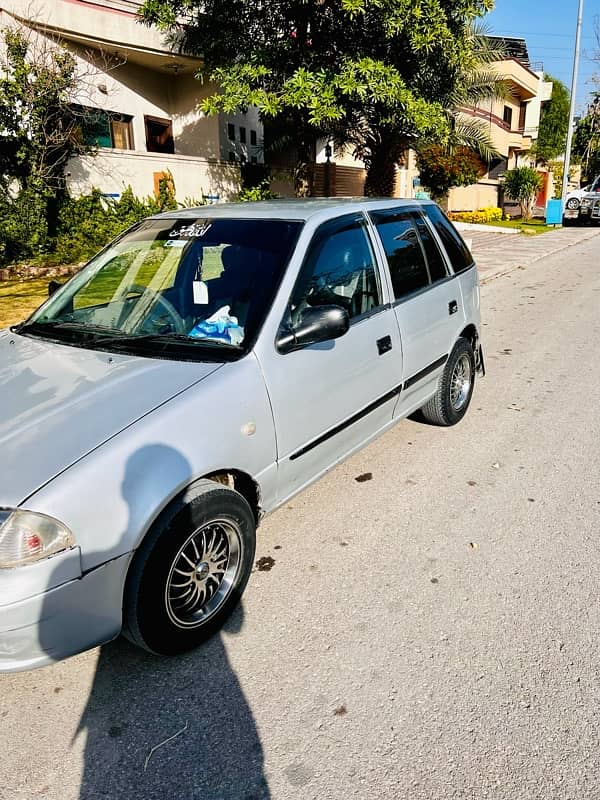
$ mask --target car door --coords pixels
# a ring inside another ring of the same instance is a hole
[[[370,215],[388,262],[393,294],[392,303],[401,338],[403,353],[403,387],[395,414],[402,415],[421,404],[430,396],[452,348],[464,325],[464,312],[460,287],[446,260],[430,227],[418,209],[400,208],[372,211]]]
[[[324,223],[314,232],[279,330],[286,332],[296,324],[305,308],[326,305],[343,306],[350,316],[350,327],[346,334],[334,340],[311,345],[286,353],[276,352],[259,354],[273,410],[278,450],[278,480],[280,501],[291,495],[392,422],[394,406],[400,389],[402,365],[399,335],[393,312],[390,308],[364,214],[354,213]]]

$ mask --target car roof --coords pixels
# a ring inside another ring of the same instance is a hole
[[[159,218],[195,219],[204,217],[213,219],[236,217],[242,219],[274,219],[296,221],[306,221],[317,214],[322,217],[337,216],[341,212],[348,212],[378,209],[432,205],[431,200],[422,200],[391,198],[374,199],[361,197],[345,197],[339,198],[283,199],[249,202],[221,203],[171,211],[155,216]]]

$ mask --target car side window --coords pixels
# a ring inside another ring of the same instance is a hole
[[[398,300],[428,286],[430,282],[429,275],[423,249],[420,243],[415,221],[409,212],[393,211],[371,212],[371,217],[381,238],[386,255],[390,271],[395,299]]]
[[[344,308],[352,319],[360,316],[381,305],[381,292],[379,276],[374,255],[366,229],[366,221],[362,216],[350,215],[323,224],[316,232],[310,245],[290,302],[290,321],[293,326],[300,321],[302,313],[306,308],[327,305],[336,305]]]
[[[426,222],[420,214],[415,212],[414,217],[419,234],[426,256],[430,277],[432,283],[442,280],[448,277],[448,272],[444,258],[432,233]]]
[[[442,211],[437,205],[432,204],[426,206],[426,212],[437,232],[447,253],[455,273],[461,272],[471,267],[474,263],[473,257],[465,243],[455,228]]]

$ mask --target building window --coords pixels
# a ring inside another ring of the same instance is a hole
[[[227,130],[228,128],[228,139],[231,141],[235,141],[235,125],[231,123],[228,123]]]
[[[512,117],[513,111],[510,106],[504,106],[503,119],[504,123],[512,130]]]
[[[146,142],[146,147],[148,152],[171,154],[175,152],[171,120],[148,116],[145,116]]]
[[[519,120],[519,130],[524,131],[526,124],[526,119],[527,103],[520,103]]]
[[[78,106],[72,106],[73,112],[76,119],[75,135],[77,139],[87,145],[100,147],[130,150],[134,149],[132,123],[132,116],[93,108],[86,108]]]
[[[257,132],[254,130],[250,130],[250,143],[253,147],[257,145]]]
[[[240,143],[245,144],[246,142],[246,128],[242,126],[241,125],[239,129],[240,137]]]
[[[114,148],[128,150],[133,149],[133,134],[131,120],[125,121],[122,119],[111,119],[111,133]]]

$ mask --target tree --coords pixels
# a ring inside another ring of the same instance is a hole
[[[442,147],[438,145],[427,145],[420,148],[417,154],[417,165],[419,169],[421,182],[431,193],[433,198],[437,200],[443,199],[453,187],[473,185],[485,173],[486,169],[485,165],[475,151],[466,147],[459,147],[449,153]]]
[[[247,0],[146,0],[141,11],[144,21],[161,26],[184,51],[203,56],[205,67],[201,77],[209,76],[219,84],[219,92],[203,101],[201,107],[206,113],[231,112],[256,105],[264,118],[285,118],[297,144],[300,161],[310,162],[316,139],[323,134],[350,146],[367,164],[367,193],[390,194],[393,186],[394,167],[407,147],[426,136],[444,142],[450,130],[445,112],[472,49],[471,22],[492,8],[493,0],[271,0],[263,3]]]
[[[521,214],[524,219],[530,219],[532,215],[535,199],[543,184],[541,175],[533,168],[529,167],[518,167],[505,173],[504,184],[505,193],[511,198],[519,202],[521,210]]]
[[[542,161],[547,162],[563,154],[565,150],[568,128],[570,101],[570,93],[563,83],[549,75],[545,73],[544,80],[553,83],[551,99],[545,103],[542,108],[537,141],[535,145],[535,155]]]
[[[572,155],[581,162],[583,174],[589,182],[600,173],[600,92],[593,96],[592,102],[589,104],[587,114],[578,121],[573,138]]]
[[[57,222],[60,199],[65,190],[65,168],[71,156],[90,150],[79,137],[82,120],[71,104],[74,91],[81,87],[74,57],[65,49],[40,37],[36,38],[28,36],[20,30],[4,29],[4,55],[0,67],[0,186],[3,224],[0,231],[6,251],[9,238],[13,247],[28,241],[34,250],[43,249],[49,232]],[[10,234],[11,226],[18,228],[18,237]],[[17,254],[5,253],[7,259]]]

